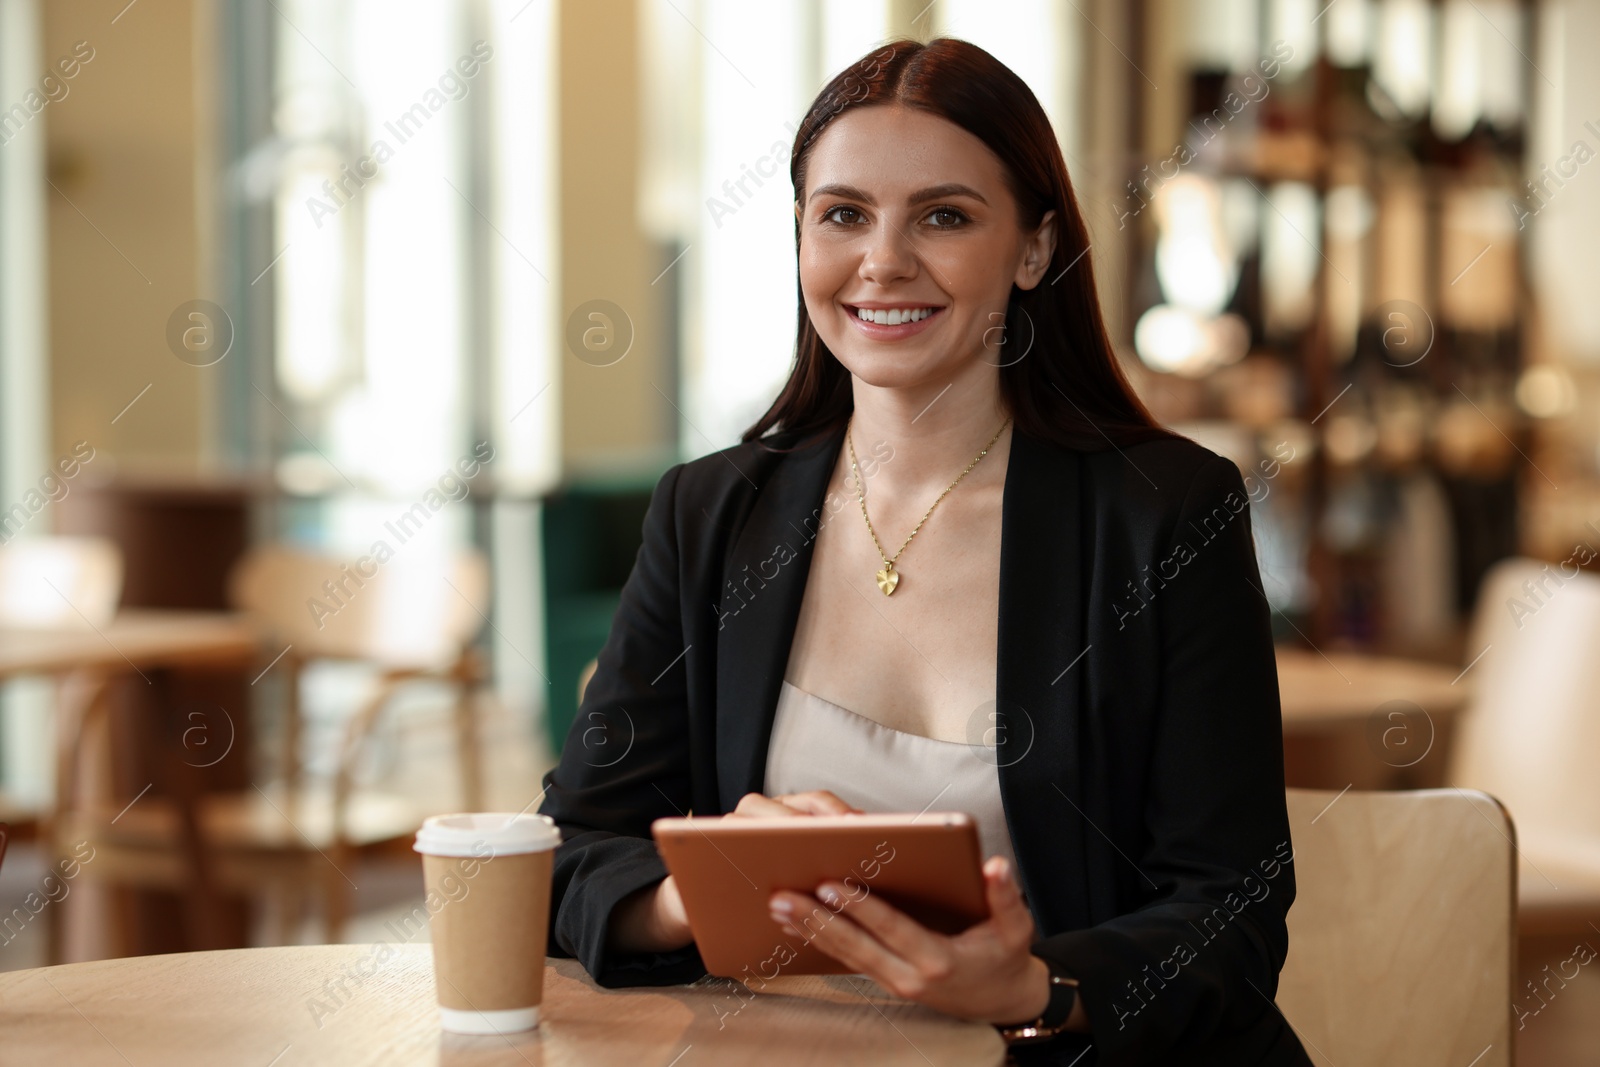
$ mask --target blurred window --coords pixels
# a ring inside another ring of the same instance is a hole
[[[554,4],[549,0],[280,0],[266,26],[273,37],[270,134],[250,152],[259,194],[271,203],[272,258],[250,286],[271,285],[270,376],[258,369],[250,388],[271,464],[283,489],[322,501],[290,532],[338,550],[366,551],[396,507],[422,499],[484,440],[494,449],[483,483],[527,493],[546,489],[556,478],[555,227],[553,196]],[[438,547],[465,539],[465,508],[429,523],[424,541]]]

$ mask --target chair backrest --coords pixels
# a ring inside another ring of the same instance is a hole
[[[1519,558],[1496,563],[1482,582],[1466,654],[1468,659],[1483,654],[1467,675],[1472,685],[1472,700],[1458,718],[1448,776],[1450,784],[1489,792],[1511,809],[1524,840],[1600,834],[1600,776],[1593,767],[1600,748],[1600,577],[1568,567]]]
[[[1512,1062],[1512,1008],[1516,959],[1514,830],[1504,809],[1486,794],[1454,789],[1405,792],[1330,792],[1288,789],[1297,896],[1288,914],[1289,950],[1276,1001],[1317,1065],[1404,1064],[1411,1067],[1509,1067]]]
[[[121,552],[111,540],[94,537],[43,536],[16,539],[0,547],[0,626],[19,628],[99,628],[112,620],[121,598],[124,571]]]
[[[230,595],[235,606],[253,616],[275,640],[292,644],[297,658],[362,659],[393,667],[435,668],[450,664],[484,624],[488,610],[488,567],[481,553],[471,549],[440,560],[429,558],[397,558],[380,563],[368,556],[355,561],[271,544],[248,552],[230,576]]]

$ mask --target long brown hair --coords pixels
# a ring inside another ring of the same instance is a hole
[[[1050,266],[1038,285],[1027,291],[1013,285],[1006,317],[1007,347],[1000,370],[1000,388],[1020,432],[1085,451],[1175,435],[1159,426],[1133,391],[1115,355],[1101,316],[1088,248],[1089,239],[1052,126],[1033,93],[1015,73],[982,48],[963,40],[941,36],[925,44],[907,38],[887,43],[835,76],[816,98],[797,131],[791,157],[791,177],[797,199],[803,202],[807,161],[819,135],[840,115],[860,107],[897,104],[938,115],[980,138],[1001,160],[1025,230],[1035,230],[1048,210],[1056,210],[1056,243]],[[770,408],[742,434],[742,442],[757,441],[773,429],[806,440],[843,428],[853,408],[850,373],[824,344],[810,319],[802,290],[799,294],[795,362],[788,381]],[[796,248],[800,241],[800,220],[796,218]],[[1012,358],[1012,344],[1026,353]]]

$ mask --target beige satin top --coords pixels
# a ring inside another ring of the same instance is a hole
[[[766,765],[764,793],[769,796],[813,790],[828,790],[865,812],[964,811],[977,821],[983,858],[999,854],[1016,864],[999,791],[998,766],[994,748],[942,740],[896,730],[800,689],[785,680],[781,686]]]

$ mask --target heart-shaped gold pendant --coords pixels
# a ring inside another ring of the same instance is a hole
[[[886,596],[892,595],[898,583],[900,576],[898,572],[894,570],[892,564],[876,572],[877,585]]]

